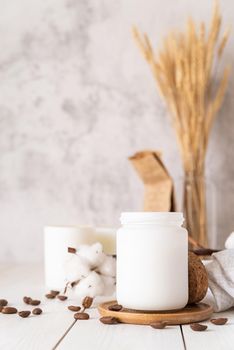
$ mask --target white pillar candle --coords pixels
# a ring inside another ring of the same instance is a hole
[[[116,230],[115,228],[101,227],[96,227],[95,232],[95,237],[96,241],[101,243],[103,247],[103,250],[105,254],[114,255],[116,254]]]
[[[187,304],[188,298],[188,238],[186,229],[181,227],[183,220],[183,214],[174,212],[140,212],[136,213],[122,213],[121,218],[122,227],[117,231],[117,302],[127,308],[142,310],[169,310],[182,308]]]
[[[94,229],[90,226],[76,226],[72,227],[58,226],[48,226],[44,228],[44,246],[45,268],[45,279],[46,287],[50,289],[60,289],[64,287],[66,282],[64,266],[65,262],[69,255],[67,251],[68,247],[77,247],[82,244],[91,244],[95,242],[94,233]]]

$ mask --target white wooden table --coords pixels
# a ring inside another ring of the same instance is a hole
[[[229,318],[228,324],[224,326],[216,326],[208,322],[203,322],[208,324],[209,330],[202,332],[193,332],[189,326],[172,326],[162,330],[156,330],[148,326],[139,326],[119,324],[110,326],[101,324],[98,319],[99,315],[95,308],[89,311],[92,319],[85,321],[74,321],[73,313],[68,310],[67,306],[73,304],[77,304],[75,300],[71,300],[64,302],[57,300],[47,300],[44,296],[45,292],[43,284],[43,267],[38,265],[26,265],[0,265],[0,299],[4,298],[9,301],[9,305],[14,306],[19,310],[33,309],[22,302],[23,296],[30,296],[43,301],[40,306],[43,310],[43,314],[39,316],[31,316],[25,319],[21,318],[17,315],[5,315],[0,313],[0,350],[45,350],[49,349],[68,350],[132,350],[153,350],[157,349],[168,350],[174,349],[201,350],[234,350],[234,310],[217,315],[217,317],[225,316]]]

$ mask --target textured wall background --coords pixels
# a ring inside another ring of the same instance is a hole
[[[142,196],[142,186],[126,158],[138,150],[150,148],[163,150],[165,163],[176,180],[182,174],[181,165],[177,147],[164,105],[159,98],[149,69],[139,53],[131,37],[130,28],[133,23],[149,33],[156,46],[169,28],[178,27],[182,28],[188,15],[192,14],[196,19],[209,19],[213,1],[176,0],[117,0],[43,0],[0,0],[0,41],[1,45],[0,62],[0,253],[0,260],[42,260],[42,232],[44,224],[65,224],[88,223],[110,225],[117,225],[121,210],[141,210]],[[223,109],[214,126],[207,161],[207,174],[215,184],[217,191],[217,230],[219,235],[218,244],[222,244],[225,237],[234,227],[234,165],[233,158],[234,136],[233,95],[234,73]],[[230,0],[222,0],[221,5],[225,23],[234,23],[234,3]],[[232,62],[234,55],[234,33],[225,56],[226,61]]]

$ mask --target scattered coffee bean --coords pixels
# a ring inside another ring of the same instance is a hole
[[[9,302],[5,299],[0,299],[0,306],[4,306],[3,307],[7,305],[8,303]]]
[[[13,307],[5,307],[2,309],[2,313],[5,314],[13,314],[17,313],[17,309]]]
[[[30,304],[31,305],[36,306],[40,304],[42,302],[39,300],[32,300]]]
[[[226,318],[219,318],[215,319],[212,319],[209,321],[216,325],[223,325],[227,323],[228,319]]]
[[[72,306],[68,306],[68,308],[70,311],[77,312],[81,310],[81,307],[80,306],[76,306],[70,305]]]
[[[42,309],[38,308],[36,308],[32,310],[32,313],[35,315],[40,315],[42,313]]]
[[[31,304],[32,298],[25,296],[23,299],[24,302],[29,305]]]
[[[74,249],[76,248],[68,247],[68,253],[76,254],[76,251],[78,250]]]
[[[55,295],[50,293],[49,293],[44,296],[48,299],[54,299],[55,297]]]
[[[116,304],[112,305],[111,305],[107,308],[111,311],[120,311],[122,309],[122,305]]]
[[[83,305],[84,309],[90,308],[93,302],[93,298],[88,296],[87,296],[83,299],[82,303],[82,307]]]
[[[4,307],[2,306],[0,306],[0,313]]]
[[[74,318],[77,320],[85,320],[89,319],[89,315],[86,313],[82,312],[78,312],[74,314]]]
[[[17,313],[19,314],[18,315],[23,318],[26,318],[30,315],[31,311],[21,311]]]
[[[71,282],[70,286],[71,284],[71,288],[73,288],[78,284],[80,280],[76,281]]]
[[[50,293],[51,294],[55,296],[57,296],[60,292],[55,290],[51,290]]]
[[[150,324],[151,327],[155,329],[164,329],[166,327],[167,323],[162,321],[160,323],[160,321],[158,322],[154,322]]]
[[[101,323],[102,322],[104,324],[112,325],[114,324],[118,324],[119,322],[119,321],[116,317],[106,316],[107,317],[102,317],[99,319]]]
[[[67,300],[67,296],[63,295],[57,295],[57,298],[62,301],[63,301]]]
[[[206,327],[208,326],[197,323],[192,323],[191,325],[190,323],[190,328],[194,331],[204,331],[208,328]]]

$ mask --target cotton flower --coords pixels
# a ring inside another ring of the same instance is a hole
[[[102,275],[115,277],[116,275],[116,259],[114,257],[106,255],[103,260],[101,264],[98,266],[98,270]]]
[[[65,263],[65,272],[67,281],[72,282],[80,280],[87,276],[90,272],[90,269],[88,264],[79,256],[75,254],[70,254],[70,256],[66,262]]]
[[[82,298],[86,296],[92,297],[104,295],[112,295],[115,290],[116,262],[116,259],[103,253],[103,249],[101,243],[96,243],[92,245],[82,245],[70,253],[64,267],[65,269],[66,279],[69,283],[76,296]]]
[[[101,276],[102,280],[104,284],[104,291],[103,295],[110,296],[108,295],[113,295],[113,294],[115,291],[116,283],[116,279],[114,277],[108,276],[103,276],[105,275]]]
[[[103,295],[104,289],[104,283],[102,279],[99,274],[98,275],[95,271],[91,271],[88,276],[84,278],[76,285],[75,290],[75,294],[79,297],[83,297],[88,296],[94,298],[92,297]]]
[[[100,243],[96,243],[90,246],[88,245],[81,245],[77,251],[78,255],[81,257],[89,264],[90,268],[94,268],[100,265],[104,259],[105,258],[105,254],[103,252],[102,244]]]

